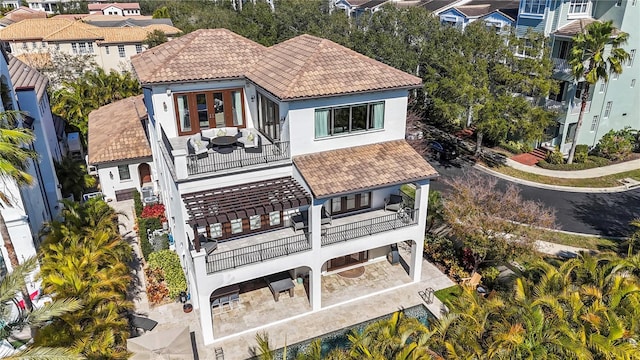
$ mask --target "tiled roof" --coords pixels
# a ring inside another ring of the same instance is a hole
[[[95,26],[104,27],[131,27],[135,26],[144,27],[144,26],[161,24],[166,25],[173,26],[171,19],[167,18],[154,19],[148,16],[134,16],[130,17],[99,15],[91,15],[84,18],[82,21]]]
[[[72,20],[61,18],[53,19],[29,19],[18,22],[0,30],[0,40],[8,41],[23,40],[58,41],[81,40],[100,40],[104,39],[107,43],[128,42],[140,42],[144,40],[149,32],[158,29],[163,31],[168,35],[177,35],[181,30],[165,24],[155,24],[142,27],[133,26],[131,27],[101,27],[79,21]]]
[[[406,87],[416,87],[422,84],[421,79],[374,60],[331,41],[305,34],[283,42],[267,49],[246,75],[249,79],[281,99],[290,99],[316,97]]]
[[[152,157],[151,149],[143,127],[142,121],[147,115],[143,100],[143,95],[134,96],[101,107],[91,112],[88,117],[88,159],[90,164],[95,164],[141,158]]]
[[[585,33],[587,26],[594,22],[597,22],[598,20],[591,18],[585,18],[583,19],[578,19],[571,22],[558,29],[554,33],[555,35],[568,36],[572,37],[579,33]]]
[[[225,29],[201,29],[188,34],[148,50],[131,58],[133,68],[141,83],[154,83],[207,80],[230,78],[240,78],[244,76],[250,65],[261,57],[265,47],[261,45]]]
[[[514,9],[516,17],[519,6],[519,0],[473,0],[460,6],[456,6],[455,9],[459,11],[468,17],[479,17],[487,15],[499,9],[504,14],[508,16],[513,15]]]
[[[48,82],[48,78],[40,73],[34,68],[29,66],[10,54],[9,57],[9,63],[8,65],[11,82],[16,90],[25,89],[31,89],[35,90],[39,101],[45,93]]]
[[[316,198],[322,198],[383,187],[436,177],[438,173],[404,140],[396,140],[387,142],[322,152],[294,157],[293,162]]]
[[[451,5],[460,1],[461,0],[422,0],[418,6],[424,7],[427,10],[434,12],[443,8]]]
[[[19,60],[31,67],[38,68],[42,68],[51,66],[51,54],[47,52],[43,53],[24,53],[16,56]]]
[[[14,22],[18,22],[25,19],[38,18],[47,18],[47,13],[43,11],[35,10],[24,6],[20,6],[20,7],[9,12],[5,14],[4,18],[6,18]]]

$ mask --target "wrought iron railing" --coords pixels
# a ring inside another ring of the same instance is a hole
[[[241,248],[212,254],[206,257],[206,265],[208,274],[222,271],[248,265],[309,250],[311,250],[310,233],[302,233],[302,234],[262,243]]]
[[[165,152],[166,159],[170,159],[172,166],[174,163],[174,157],[172,153],[173,148],[166,134],[162,128],[161,129],[161,139],[163,143]]]
[[[277,142],[279,143],[261,145],[260,151],[253,151],[253,149],[246,149],[238,146],[228,153],[221,153],[214,151],[210,151],[204,155],[187,155],[187,165],[188,175],[193,175],[220,171],[230,169],[271,163],[290,159],[290,155],[289,142]]]
[[[324,246],[346,241],[353,239],[360,238],[383,232],[390,231],[400,228],[416,225],[418,218],[418,209],[410,209],[406,208],[396,213],[366,220],[359,221],[329,228],[324,231],[321,237],[321,244]]]

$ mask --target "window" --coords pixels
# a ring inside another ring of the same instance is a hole
[[[231,229],[231,233],[234,234],[242,233],[243,232],[243,228],[242,224],[243,220],[241,219],[232,219],[234,220],[230,220]]]
[[[220,223],[215,223],[211,225],[210,226],[210,234],[211,238],[215,238],[222,237],[223,235],[222,228],[222,224]]]
[[[569,14],[582,14],[587,13],[589,2],[589,0],[572,0],[570,1],[569,10]]]
[[[617,0],[615,5],[616,7],[620,7],[622,3],[622,0]]]
[[[340,214],[370,208],[370,202],[371,194],[368,192],[362,193],[348,195],[331,199],[331,208],[330,210],[331,214]]]
[[[77,44],[75,43],[71,43],[72,49],[72,53],[74,54],[78,54]]]
[[[315,137],[320,138],[329,136],[375,129],[382,129],[384,126],[384,101],[378,103],[360,104],[343,107],[330,108],[326,109],[317,109],[315,112]]]
[[[126,180],[130,180],[131,178],[128,165],[119,165],[118,167],[119,177],[121,181]]]
[[[545,6],[545,0],[524,0],[523,2],[522,9],[522,13],[533,14],[544,14]]]
[[[60,50],[60,44],[58,43],[55,44],[55,49],[58,50]]]
[[[536,52],[534,51],[534,47],[532,42],[526,38],[522,44],[517,46],[516,51],[516,55],[522,56],[525,57],[532,57],[536,56]]]
[[[138,54],[142,52],[142,46],[141,44],[137,44],[135,45],[136,49],[136,53]]]
[[[612,75],[612,80],[618,80],[619,77],[619,73],[613,72]]]
[[[88,45],[89,53],[93,54],[94,52],[94,48],[93,43],[87,43]]]
[[[124,45],[118,45],[118,49],[119,57],[123,58],[126,57],[125,49]]]
[[[249,220],[250,230],[255,230],[260,229],[261,225],[261,215],[252,215],[254,216],[250,216]]]
[[[627,66],[629,67],[633,66],[633,64],[636,52],[636,49],[631,49],[629,52],[629,58]]]
[[[632,79],[631,82],[630,87],[633,88],[635,87],[636,79]]]
[[[606,89],[607,84],[606,82],[602,82],[600,86],[599,93],[604,93]]]
[[[632,6],[636,6],[636,1],[638,0],[633,0],[632,2]]]
[[[281,220],[281,216],[279,211],[269,212],[269,222],[270,226],[275,226],[280,224]]]
[[[43,48],[47,48],[47,43],[45,42],[41,42],[41,47]]]
[[[593,132],[597,129],[598,124],[599,120],[599,115],[595,115],[593,118],[591,125],[590,131]]]
[[[27,43],[25,42],[22,43],[22,48],[25,49],[29,48],[28,47]]]
[[[37,46],[36,42],[32,42],[31,45],[32,45],[32,49],[36,49],[37,47]]]
[[[110,51],[109,46],[105,46],[105,52],[108,56],[110,53]]]
[[[176,116],[176,120],[178,124],[179,135],[183,135],[195,133],[203,129],[222,127],[244,127],[245,122],[244,105],[244,99],[242,89],[232,89],[228,90],[204,91],[178,94],[174,95],[174,103]]]
[[[576,86],[575,94],[574,95],[575,99],[580,99],[582,94],[582,92],[585,86],[585,82],[579,82]]]
[[[603,118],[608,118],[611,112],[612,106],[613,101],[608,101],[610,102],[607,102],[604,114],[603,113]]]
[[[87,52],[87,50],[86,43],[81,43],[77,44],[79,45],[79,53],[82,54],[86,54]]]
[[[279,105],[262,94],[258,93],[258,127],[264,135],[273,141],[280,139],[280,132]]]
[[[570,123],[567,131],[567,135],[564,142],[567,143],[572,143],[575,135],[577,124],[578,123],[572,123],[571,125]]]

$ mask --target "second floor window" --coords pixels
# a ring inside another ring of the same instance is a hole
[[[141,53],[142,51],[142,45],[140,44],[136,44],[136,53]]]
[[[118,167],[119,177],[121,181],[128,180],[132,179],[129,171],[129,166],[127,165],[119,165]]]
[[[119,57],[123,58],[126,57],[125,49],[124,45],[118,45],[118,49]]]
[[[589,0],[572,0],[570,1],[569,10],[569,14],[582,14],[587,13],[588,10]]]
[[[607,102],[604,114],[603,113],[603,118],[608,118],[610,114],[612,107],[612,101],[608,101],[610,102]]]
[[[598,125],[599,120],[599,116],[597,115],[596,114],[593,118],[591,125],[590,131],[592,132],[596,130]]]
[[[109,46],[105,46],[105,52],[108,56],[110,53],[110,51]]]
[[[79,50],[80,54],[86,54],[87,52],[87,50],[86,43],[81,43],[77,44],[79,45]]]
[[[384,125],[384,102],[377,102],[379,103],[357,104],[348,106],[323,109],[317,109],[315,112],[315,137],[320,138],[330,136],[376,129],[383,129]]]
[[[523,13],[532,14],[544,14],[545,6],[545,0],[524,0],[523,3],[522,7],[522,11]]]
[[[76,43],[71,43],[72,49],[72,53],[74,54],[78,54],[78,50],[77,45]]]
[[[628,66],[629,67],[633,66],[633,64],[636,52],[636,49],[632,49],[629,51],[629,55]]]

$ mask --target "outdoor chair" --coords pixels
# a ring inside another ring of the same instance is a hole
[[[389,210],[397,212],[401,209],[403,208],[403,200],[402,196],[393,194],[388,197],[390,198],[385,199],[385,204],[384,209],[385,211]]]
[[[463,278],[461,279],[463,285],[470,286],[474,288],[478,286],[480,284],[482,277],[482,275],[476,272],[474,272],[471,277]]]

